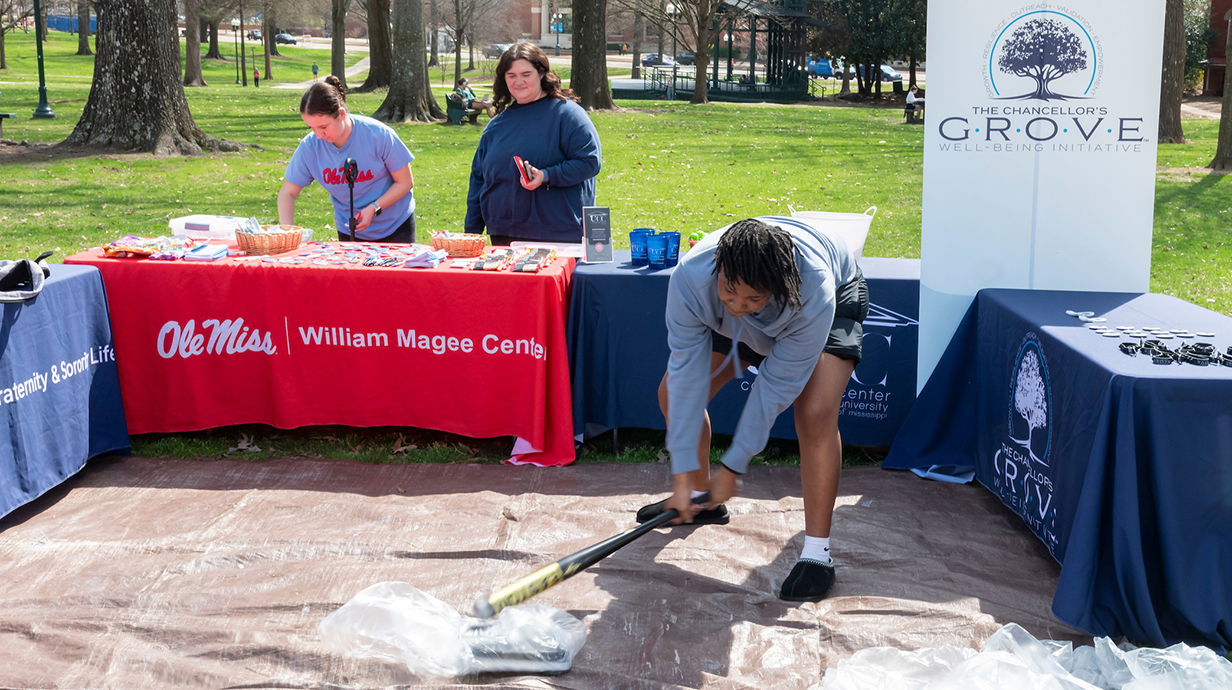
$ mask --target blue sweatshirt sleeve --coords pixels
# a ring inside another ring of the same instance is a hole
[[[464,221],[464,229],[465,233],[480,234],[484,232],[485,224],[480,204],[480,197],[484,187],[484,180],[483,167],[486,150],[486,138],[481,136],[473,159],[467,198],[467,209]]]
[[[703,424],[703,416],[709,400],[711,349],[711,330],[702,317],[701,296],[687,273],[677,270],[670,278],[666,311],[666,322],[671,353],[667,373],[668,403],[667,446],[674,475],[699,469],[697,450]]]
[[[835,296],[833,286],[828,282],[820,294],[815,295],[805,309],[810,314],[800,319],[800,326],[776,341],[770,352],[758,368],[758,374],[742,412],[731,444],[721,460],[724,465],[737,473],[744,474],[753,455],[762,450],[768,441],[770,430],[778,416],[796,400],[813,373],[827,341],[835,310]]]
[[[601,168],[601,146],[597,131],[583,108],[571,102],[566,102],[566,106],[562,108],[560,123],[561,131],[560,140],[565,160],[559,164],[543,169],[550,186],[565,187],[580,184],[596,176]]]

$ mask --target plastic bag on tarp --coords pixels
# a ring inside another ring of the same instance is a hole
[[[365,589],[321,622],[318,631],[324,643],[335,652],[360,657],[373,657],[403,663],[416,675],[452,677],[479,672],[557,673],[569,670],[574,657],[584,644],[587,635],[584,623],[567,613],[551,607],[532,604],[507,607],[495,619],[485,620],[463,616],[449,605],[403,582],[382,582]]]
[[[1232,687],[1232,663],[1209,649],[1178,644],[1166,649],[1120,649],[1107,638],[1097,638],[1093,647],[1072,648],[1069,642],[1038,640],[1016,624],[1008,624],[989,637],[982,652],[952,646],[908,652],[890,648],[863,649],[824,674],[823,687],[828,690],[1227,690]]]

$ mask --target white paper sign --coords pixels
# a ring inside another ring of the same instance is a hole
[[[1160,80],[1165,0],[1075,0],[1063,3],[1026,3],[1003,0],[934,0],[929,3],[918,385],[923,387],[976,292],[985,287],[1146,292],[1149,285]]]

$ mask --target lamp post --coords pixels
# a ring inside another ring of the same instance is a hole
[[[33,4],[36,36],[37,58],[39,77],[39,103],[32,115],[34,119],[55,119],[55,115],[48,103],[45,82],[43,52],[43,33],[41,29],[41,13],[39,0],[34,0]]]
[[[239,69],[238,44],[238,37],[239,23],[237,19],[233,18],[231,21],[231,25],[233,32],[234,51],[236,68],[236,78],[235,85],[241,85]]]
[[[556,13],[553,17],[553,31],[556,35],[555,50],[555,56],[561,56],[560,42],[559,37],[562,32],[563,26],[563,13]]]

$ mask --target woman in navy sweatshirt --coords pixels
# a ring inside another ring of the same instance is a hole
[[[572,91],[561,88],[560,78],[550,69],[546,54],[532,43],[518,43],[506,50],[499,60],[493,87],[496,116],[488,123],[480,139],[472,166],[464,227],[467,233],[488,233],[493,245],[506,245],[515,240],[581,243],[582,239],[582,207],[595,204],[595,178],[602,166],[599,136],[585,111],[576,102]],[[513,158],[517,156],[527,163],[525,181]]]

